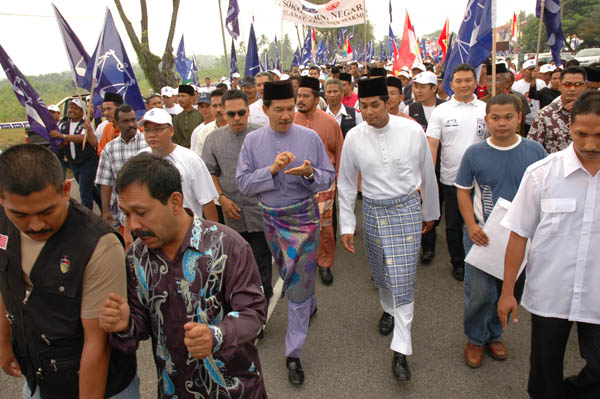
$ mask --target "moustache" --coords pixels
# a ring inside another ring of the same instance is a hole
[[[31,230],[26,230],[25,233],[27,235],[34,235],[32,236],[38,235],[42,235],[50,233],[54,230],[50,229],[44,229],[42,230],[37,231]]]
[[[156,237],[156,236],[152,231],[136,230],[137,231],[132,231],[131,233],[134,239],[141,238],[143,238]]]

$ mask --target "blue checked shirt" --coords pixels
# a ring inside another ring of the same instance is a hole
[[[120,137],[114,139],[105,146],[101,154],[97,171],[95,183],[99,185],[111,186],[113,189],[111,196],[110,208],[113,215],[113,221],[116,226],[123,223],[124,219],[122,213],[118,207],[116,194],[114,190],[117,175],[120,170],[128,159],[135,155],[142,149],[148,147],[143,134],[139,130],[136,134],[128,143]]]

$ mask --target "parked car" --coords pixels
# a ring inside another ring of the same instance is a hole
[[[581,66],[588,66],[595,62],[600,62],[600,48],[586,48],[588,49],[583,49],[577,52],[574,58],[578,60]]]

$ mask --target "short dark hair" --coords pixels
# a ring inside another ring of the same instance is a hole
[[[114,112],[114,120],[118,122],[119,120],[118,118],[120,113],[126,113],[133,112],[134,110],[131,106],[127,104],[124,104],[117,107]]]
[[[576,115],[586,115],[593,114],[600,115],[600,91],[586,91],[580,95],[574,103],[571,112],[571,126],[575,123]]]
[[[147,105],[153,98],[158,98],[162,100],[162,96],[160,94],[156,93],[154,93],[147,97],[146,102]]]
[[[561,79],[562,77],[562,75],[563,69],[559,67],[557,68],[552,71],[550,76],[554,75],[556,73],[560,73],[561,75]]]
[[[580,74],[583,76],[583,80],[586,81],[587,79],[587,74],[585,69],[579,66],[568,66],[568,67],[564,69],[561,73],[561,81],[563,80],[565,75],[568,74]]]
[[[223,83],[219,83],[215,86],[216,88],[215,92],[217,90],[225,91],[229,89],[228,88],[227,84]]]
[[[4,197],[4,193],[11,193],[23,196],[27,196],[35,192],[39,192],[50,186],[54,187],[60,194],[62,190],[64,179],[62,168],[58,157],[50,150],[42,146],[31,144],[20,144],[8,148],[0,157],[0,197]]]
[[[320,70],[319,66],[315,65],[311,65],[309,68],[309,71],[312,70],[316,69],[317,70],[320,72]]]
[[[568,60],[565,65],[566,68],[573,66],[580,66],[580,62],[575,58],[571,58],[573,59]]]
[[[241,99],[244,100],[245,105],[248,106],[248,99],[246,94],[241,90],[237,89],[233,89],[228,91],[223,94],[221,101],[222,105],[225,106],[225,102],[229,100]]]
[[[260,72],[255,75],[255,79],[259,79],[258,78],[263,76],[267,76],[270,82],[272,82],[274,81],[274,77],[272,73],[268,71],[264,71]]]
[[[489,115],[492,105],[507,105],[512,104],[517,112],[517,113],[521,113],[521,101],[516,95],[510,94],[506,94],[502,93],[504,94],[499,94],[491,98],[488,102],[486,106],[486,115]]]
[[[457,72],[465,71],[469,71],[472,72],[473,75],[475,80],[477,80],[475,69],[470,65],[468,64],[464,64],[464,63],[456,66],[453,71],[451,76],[451,80],[453,80],[454,77]]]
[[[288,79],[291,80],[295,80],[299,82],[300,83],[302,79],[300,76],[298,76],[294,75],[296,76],[292,76]]]
[[[227,90],[215,89],[210,94],[209,98],[211,99],[214,97],[223,97]]]
[[[175,192],[180,192],[183,196],[182,187],[181,176],[177,168],[167,160],[154,155],[150,153],[144,152],[129,159],[123,166],[117,175],[116,184],[116,192],[118,194],[135,182],[147,186],[152,198],[159,200],[164,205],[166,205],[170,196]]]

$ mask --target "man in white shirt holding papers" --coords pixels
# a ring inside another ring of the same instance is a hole
[[[600,398],[600,227],[600,92],[584,92],[571,109],[570,133],[573,141],[566,149],[555,153],[529,167],[526,172],[510,209],[501,224],[511,230],[505,257],[504,284],[498,306],[498,315],[505,329],[510,312],[517,323],[517,302],[513,294],[517,273],[524,257],[527,240],[531,240],[526,269],[527,275],[522,304],[532,315],[530,368],[528,390],[530,398]],[[586,360],[586,365],[577,376],[569,377],[563,381],[563,367],[565,348],[573,322],[577,323],[578,341],[581,356]]]
[[[380,303],[384,311],[379,323],[379,332],[383,335],[393,334],[391,348],[394,353],[392,367],[395,379],[406,382],[412,376],[405,357],[412,354],[411,330],[414,308],[414,288],[422,233],[431,230],[435,220],[439,218],[438,190],[434,168],[426,137],[421,126],[414,121],[389,114],[389,101],[386,78],[381,77],[358,81],[359,104],[365,121],[348,132],[342,151],[338,181],[338,193],[342,244],[347,251],[354,253],[354,235],[356,222],[354,209],[357,193],[357,179],[360,171],[362,178],[361,186],[363,195],[363,224],[367,256],[379,294]]]

